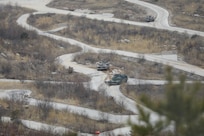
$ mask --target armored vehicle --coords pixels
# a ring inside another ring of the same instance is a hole
[[[145,19],[146,22],[154,22],[155,21],[155,17],[151,16],[147,16]]]
[[[105,83],[110,86],[113,85],[120,85],[122,83],[126,83],[128,79],[127,75],[123,74],[114,74],[112,78],[110,80],[106,80]]]

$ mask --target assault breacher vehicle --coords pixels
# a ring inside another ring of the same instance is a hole
[[[105,83],[110,86],[113,85],[119,85],[123,83],[126,83],[128,79],[127,75],[123,74],[114,74],[112,78],[110,80],[106,80]]]

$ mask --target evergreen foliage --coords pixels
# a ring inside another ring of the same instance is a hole
[[[154,123],[155,124],[150,123],[150,114],[152,113],[147,113],[144,109],[139,106],[140,120],[146,124],[142,126],[140,125],[132,125],[132,136],[156,136],[160,135],[185,136],[204,136],[204,128],[203,130],[204,122],[204,101],[203,97],[198,94],[204,91],[200,87],[201,84],[197,82],[191,84],[187,84],[185,80],[185,76],[181,74],[179,83],[175,83],[174,84],[170,66],[169,68],[168,66],[166,78],[168,82],[165,86],[165,93],[166,91],[165,99],[156,103],[152,101],[146,96],[141,96],[141,100],[145,105],[161,115],[164,115],[166,119],[161,119]],[[173,124],[174,128],[172,132],[163,132],[164,128]]]

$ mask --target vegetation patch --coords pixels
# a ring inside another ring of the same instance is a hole
[[[2,135],[6,134],[10,136],[36,136],[36,135],[39,136],[54,136],[56,135],[48,132],[42,131],[44,130],[40,131],[37,131],[29,129],[25,127],[19,123],[1,123],[0,126],[0,134]],[[66,134],[63,136],[75,136],[78,134],[73,133],[71,134]]]
[[[21,9],[17,7],[13,7],[9,6],[4,6],[0,8],[0,16],[5,16],[0,18],[0,78],[5,78],[25,80],[25,79],[38,80],[74,81],[88,81],[90,77],[80,74],[74,72],[74,71],[70,72],[60,65],[60,63],[56,61],[56,57],[63,54],[68,53],[72,53],[80,50],[80,48],[75,46],[70,45],[61,41],[57,41],[49,38],[38,36],[35,32],[26,30],[16,24],[17,17],[19,17],[23,13]]]
[[[114,53],[115,52],[109,53],[98,53],[100,54],[93,53],[87,52],[89,53],[83,53],[79,55],[77,55],[74,59],[74,61],[78,62],[80,64],[86,65],[89,67],[97,69],[96,68],[96,63],[100,61],[103,61],[108,62],[112,65],[111,68],[114,69],[119,69],[121,70],[131,78],[146,79],[155,79],[153,80],[160,79],[165,79],[165,71],[167,66],[154,62],[147,61],[143,58],[145,57],[141,55],[141,57],[137,59],[128,57],[120,56]],[[196,75],[192,73],[188,73],[177,69],[173,69],[172,72],[175,76],[175,80],[178,80],[179,76],[181,73],[185,74],[188,80],[203,80],[203,77],[199,76]],[[107,75],[108,73],[110,71],[107,71]]]
[[[153,14],[149,12],[144,8],[135,4],[130,3],[123,0],[99,0],[101,1],[95,0],[74,0],[76,1],[70,0],[53,0],[52,2],[48,4],[48,6],[56,8],[74,11],[75,10],[91,10],[87,12],[91,14],[98,14],[109,13],[114,14],[114,17],[128,20],[137,21],[144,21],[146,17],[147,14]]]
[[[9,116],[11,117],[13,121],[17,122],[19,120],[17,119],[33,120],[39,122],[45,123],[50,125],[63,126],[70,129],[74,130],[76,132],[80,131],[81,132],[89,133],[93,133],[97,130],[103,131],[107,131],[112,130],[116,128],[124,126],[121,124],[112,124],[107,122],[107,118],[105,117],[100,120],[97,121],[89,119],[85,114],[86,113],[82,113],[82,115],[79,115],[71,113],[65,110],[64,111],[54,110],[49,100],[48,100],[44,103],[39,102],[36,107],[25,105],[27,104],[23,101],[17,101],[13,99],[11,101],[7,100],[0,100],[0,104],[3,105],[7,105],[7,107],[2,107],[4,108],[0,110],[1,112],[0,116]],[[20,127],[22,126],[17,126]]]
[[[126,96],[136,101],[138,101],[141,96],[145,95],[149,97],[150,99],[156,103],[159,99],[160,100],[164,98],[165,91],[164,90],[164,85],[155,85],[147,84],[145,85],[123,85],[121,88],[122,93]]]
[[[79,40],[93,46],[101,48],[105,48],[130,51],[134,52],[143,53],[177,53],[180,59],[191,64],[203,67],[204,62],[203,58],[204,58],[203,54],[204,50],[204,42],[203,38],[196,35],[191,36],[174,32],[163,30],[157,30],[153,28],[138,27],[129,25],[100,21],[87,19],[84,17],[75,17],[67,14],[67,20],[64,22],[65,19],[60,20],[62,21],[57,20],[61,23],[67,23],[67,28],[55,33],[57,34],[71,38]],[[36,21],[30,21],[31,25],[38,27],[40,27],[35,25],[31,23]],[[61,15],[53,15],[52,18],[55,19],[55,17]],[[35,20],[35,16],[32,16],[31,20]],[[38,15],[36,19],[39,19],[39,15]],[[65,17],[62,14],[61,18]],[[40,16],[43,17],[43,15]]]
[[[82,83],[78,83],[76,82],[71,84],[67,83],[57,84],[53,84],[40,82],[36,82],[35,86],[37,91],[38,97],[40,96],[42,97],[41,99],[45,98],[49,99],[53,99],[55,101],[62,103],[70,104],[83,107],[99,110],[106,112],[118,114],[133,114],[133,113],[124,109],[123,105],[119,105],[115,103],[115,102],[112,98],[105,96],[105,92],[102,90],[98,92],[88,89],[90,88],[85,88],[83,84]]]

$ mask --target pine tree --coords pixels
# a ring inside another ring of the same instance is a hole
[[[141,126],[139,125],[132,125],[132,135],[135,136],[156,136],[161,135],[162,130],[169,125],[173,120],[174,124],[174,130],[171,135],[175,136],[204,136],[204,100],[202,96],[199,96],[199,93],[204,91],[200,88],[201,84],[197,82],[195,82],[191,84],[187,84],[185,79],[186,79],[184,75],[180,75],[180,82],[178,83],[174,83],[173,81],[173,77],[171,71],[171,67],[167,68],[167,73],[166,78],[168,82],[165,86],[165,90],[166,94],[164,100],[157,102],[156,104],[146,96],[141,96],[141,100],[145,105],[161,115],[163,115],[167,118],[164,120],[159,120],[155,124],[157,125],[152,125],[150,122],[149,113],[145,112],[141,107],[139,108],[140,118],[141,121],[145,122],[146,125]],[[166,133],[165,135],[170,135]]]

